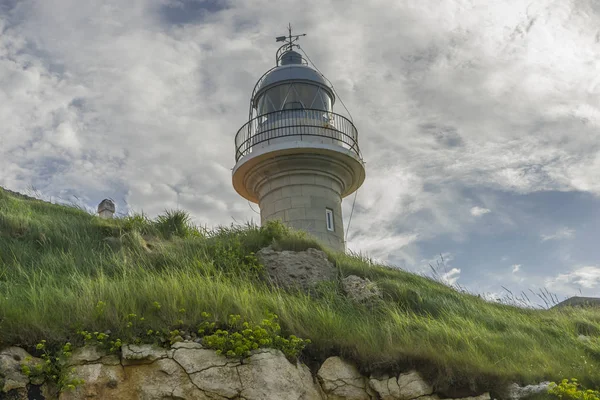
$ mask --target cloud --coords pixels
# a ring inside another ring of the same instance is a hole
[[[600,19],[595,0],[525,3],[520,0],[491,3],[481,9],[474,0],[440,2],[425,0],[413,6],[392,0],[374,2],[311,0],[270,2],[266,0],[207,1],[191,0],[82,2],[75,0],[36,1],[25,0],[0,6],[0,127],[0,185],[23,191],[33,185],[46,196],[79,197],[92,209],[105,197],[116,199],[118,211],[142,210],[150,216],[178,206],[189,210],[197,223],[210,226],[258,218],[231,186],[231,169],[234,164],[233,136],[247,120],[249,99],[257,79],[274,64],[275,36],[285,33],[288,15],[294,15],[293,25],[309,35],[300,42],[316,65],[333,83],[359,131],[367,178],[357,195],[348,237],[348,247],[400,265],[414,267],[438,249],[424,249],[423,243],[444,237],[467,245],[474,232],[494,230],[475,218],[490,213],[483,221],[511,221],[510,207],[482,197],[484,192],[527,194],[548,191],[579,191],[600,196],[600,144],[596,138],[600,122],[597,29]],[[352,207],[353,196],[342,203],[346,227]],[[346,113],[339,100],[334,111]]]
[[[441,276],[443,282],[444,282],[449,285],[455,285],[459,278],[461,273],[461,269],[456,268],[452,268],[452,269],[445,273]]]
[[[514,274],[520,271],[522,265],[520,264],[515,264],[513,265],[512,266],[512,273]]]
[[[572,238],[576,232],[572,229],[571,229],[564,227],[551,234],[542,234],[541,237],[541,241],[544,242],[550,240],[563,240]]]
[[[573,293],[577,290],[583,289],[594,290],[597,294],[597,290],[596,288],[600,286],[600,266],[584,266],[575,268],[567,273],[561,273],[553,277],[547,278],[545,282],[549,289],[559,291],[565,293]]]
[[[488,213],[492,211],[486,208],[482,208],[477,206],[474,207],[472,207],[470,211],[472,216],[478,217]]]
[[[455,256],[451,253],[445,252],[437,255],[433,258],[420,260],[420,262],[417,268],[417,272],[438,279],[444,283],[451,286],[455,285],[460,277],[461,269],[453,267],[451,264]]]

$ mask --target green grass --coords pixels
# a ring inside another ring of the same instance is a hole
[[[112,337],[133,341],[144,329],[195,328],[202,319],[201,313],[207,311],[222,323],[231,314],[239,314],[248,320],[259,322],[268,310],[278,315],[284,333],[312,340],[302,357],[309,365],[332,355],[340,355],[356,362],[363,372],[405,370],[414,366],[442,387],[447,386],[492,389],[508,382],[531,383],[577,377],[582,384],[594,387],[600,383],[600,311],[573,308],[534,310],[487,302],[475,296],[459,292],[431,279],[373,263],[363,257],[327,252],[343,277],[352,274],[370,278],[383,289],[385,300],[372,306],[358,306],[345,298],[337,282],[322,285],[313,294],[290,293],[267,286],[251,253],[271,244],[280,249],[304,250],[309,247],[321,248],[316,241],[298,232],[291,232],[277,223],[265,226],[223,227],[210,231],[191,226],[185,213],[170,212],[152,221],[141,215],[115,220],[103,220],[77,209],[18,197],[0,189],[0,347],[11,345],[33,346],[43,338],[57,346],[75,338],[77,330],[100,331],[110,330]],[[127,328],[127,316],[132,313],[145,318],[136,329]],[[580,341],[577,337],[581,333],[592,335],[589,342]],[[96,306],[99,300],[107,304],[100,315]],[[152,306],[155,301],[161,305],[160,311]]]

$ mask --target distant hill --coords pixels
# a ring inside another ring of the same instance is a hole
[[[573,307],[582,307],[586,308],[591,307],[600,307],[600,298],[592,297],[582,297],[574,296],[554,306],[553,308],[557,308],[570,306]]]

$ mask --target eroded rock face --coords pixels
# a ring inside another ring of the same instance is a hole
[[[355,366],[343,360],[339,357],[329,357],[321,366],[317,374],[328,400],[340,400],[344,399],[353,400],[369,400],[373,397],[369,394],[370,388],[368,387],[366,378],[362,376]]]
[[[27,385],[30,383],[30,377],[25,374],[22,370],[22,365],[27,365],[32,371],[36,365],[42,364],[43,360],[31,356],[28,352],[21,348],[17,347],[10,347],[0,351],[0,392],[7,393],[11,391],[15,393],[26,392]],[[43,380],[33,377],[31,383],[36,384],[41,384]]]
[[[256,352],[242,362],[217,355],[215,351],[204,349],[198,343],[181,343],[168,350],[148,345],[123,345],[122,363],[113,364],[111,358],[105,356],[73,366],[74,370],[72,377],[81,378],[86,382],[74,390],[62,392],[59,400],[108,399],[180,399],[225,399],[242,398],[248,400],[322,400],[319,389],[307,367],[301,364],[291,364],[279,350],[269,349]]]
[[[33,357],[22,348],[10,347],[0,351],[0,399],[23,400],[77,400],[108,399],[131,400],[135,399],[154,400],[172,399],[223,400],[230,399],[261,400],[440,400],[430,384],[422,378],[417,371],[402,373],[397,376],[388,375],[364,377],[353,364],[336,357],[330,357],[320,366],[315,379],[307,366],[301,363],[290,363],[281,351],[273,349],[259,349],[244,360],[226,358],[191,341],[177,342],[169,349],[148,345],[123,345],[121,355],[109,355],[95,347],[88,346],[74,350],[66,377],[83,379],[85,383],[72,390],[65,389],[60,395],[53,384],[43,383],[40,376],[27,376],[21,366],[26,365],[32,369],[44,360]],[[515,384],[507,388],[508,394],[502,394],[500,399],[515,400],[548,390],[548,382],[540,384],[521,387]],[[490,400],[489,392],[477,396],[448,400]]]
[[[147,344],[136,345],[134,344],[126,344],[121,347],[122,355],[122,363],[125,367],[126,365],[145,364],[149,364],[157,360],[167,358],[172,355],[173,350],[170,350],[156,346]]]
[[[291,364],[279,350],[268,349],[253,355],[242,365],[237,368],[242,386],[241,396],[246,399],[283,400],[322,400],[322,395],[320,390],[307,366],[300,363]]]
[[[366,278],[362,278],[355,275],[349,275],[342,280],[342,287],[348,298],[359,303],[369,303],[382,298],[382,293],[378,286],[373,282]]]
[[[313,288],[320,282],[334,280],[337,275],[337,270],[329,261],[326,254],[322,251],[311,248],[301,252],[289,251],[275,251],[270,246],[262,249],[256,254],[260,263],[265,266],[265,270],[274,283],[286,289],[300,289],[304,291],[308,291]]]

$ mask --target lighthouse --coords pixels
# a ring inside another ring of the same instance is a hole
[[[261,222],[278,219],[287,226],[305,231],[316,237],[324,245],[334,250],[345,251],[345,241],[342,214],[342,199],[356,191],[362,184],[365,178],[365,169],[358,142],[358,131],[350,119],[334,112],[335,96],[333,88],[322,74],[308,64],[297,42],[302,35],[292,35],[291,26],[288,35],[276,38],[277,42],[285,42],[277,51],[275,66],[266,72],[257,82],[251,95],[248,122],[240,128],[235,137],[235,164],[232,174],[233,188],[244,198],[259,205]]]

